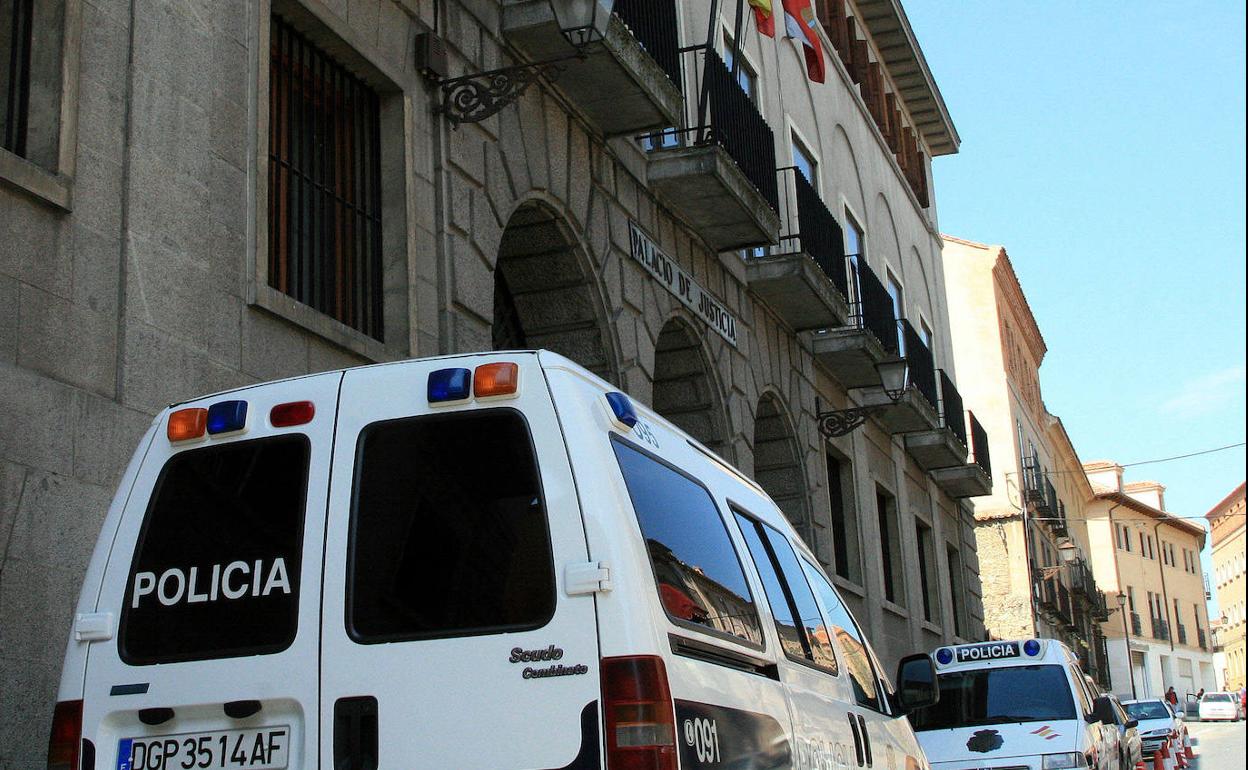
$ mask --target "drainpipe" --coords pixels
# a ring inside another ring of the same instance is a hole
[[[1130,647],[1131,636],[1127,622],[1127,614],[1130,610],[1128,604],[1122,603],[1119,608],[1122,613],[1124,632],[1124,640],[1127,656],[1128,673],[1131,683],[1133,700],[1138,698],[1135,681],[1133,660]],[[1117,539],[1118,535],[1112,512],[1123,504],[1116,503],[1108,509],[1107,515],[1111,528],[1112,537],[1114,541],[1114,560],[1115,578],[1120,596],[1126,594],[1121,578],[1117,553]]]
[[[1163,552],[1163,558],[1159,560],[1159,574],[1161,578],[1161,584],[1163,595],[1164,614],[1166,619],[1170,619],[1170,607],[1164,574],[1165,558]],[[1177,618],[1174,618],[1175,622],[1171,627],[1168,634],[1170,650],[1173,652],[1175,648],[1174,642],[1174,638],[1177,632]],[[1154,526],[1154,539],[1160,552],[1162,550],[1159,535],[1159,528],[1161,524],[1166,523],[1166,519],[1159,519]]]

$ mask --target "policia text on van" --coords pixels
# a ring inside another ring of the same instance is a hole
[[[385,364],[262,384],[177,405],[157,416],[124,475],[89,567],[67,653],[50,745],[49,768],[379,768],[687,770],[694,768],[927,768],[927,762],[903,714],[937,698],[935,668],[925,655],[903,660],[894,692],[849,612],[817,562],[762,489],[676,428],[569,361],[547,352],[514,352]]]

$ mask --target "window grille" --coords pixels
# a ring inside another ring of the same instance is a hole
[[[383,340],[382,313],[381,218],[379,97],[367,84],[291,28],[279,17],[273,16],[271,31],[269,142],[268,281],[275,289],[378,340]]]

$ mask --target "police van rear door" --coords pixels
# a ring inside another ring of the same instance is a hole
[[[592,574],[585,580],[588,556],[579,506],[564,443],[541,368],[533,354],[500,354],[414,362],[347,371],[343,384],[329,512],[324,593],[321,720],[322,768],[454,768],[458,770],[532,770],[599,767],[599,658]],[[489,369],[493,364],[515,364],[516,388],[508,390],[506,367]]]
[[[113,539],[93,613],[77,619],[72,644],[87,644],[82,733],[94,749],[95,767],[122,770],[223,767],[257,770],[315,767],[318,725],[316,680],[323,531],[335,409],[342,373],[330,373],[253,387],[177,406],[164,416],[141,464],[116,533],[103,533]]]

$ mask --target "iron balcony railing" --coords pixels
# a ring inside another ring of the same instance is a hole
[[[701,146],[716,145],[723,148],[748,180],[764,198],[773,211],[779,211],[779,200],[774,140],[772,129],[716,51],[704,44],[679,49],[681,76],[686,88],[686,125],[643,136],[643,145],[652,151],[683,145]]]
[[[986,432],[972,411],[968,413],[970,427],[972,459],[973,463],[981,468],[987,475],[991,477],[991,467],[988,438]]]
[[[1057,601],[1057,614],[1059,619],[1069,624],[1073,622],[1072,606],[1070,594],[1067,588],[1055,578],[1053,580],[1056,585]]]
[[[849,298],[848,280],[842,228],[807,177],[795,166],[778,169],[779,182],[782,193],[780,207],[782,229],[776,253],[806,253],[815,262],[844,298]]]
[[[968,442],[965,411],[962,399],[955,385],[944,369],[938,371],[940,387],[940,415],[942,424],[956,435],[963,445],[967,446]]]
[[[1205,629],[1197,626],[1197,634],[1198,644],[1201,650],[1208,650],[1208,642]]]
[[[1170,640],[1170,633],[1169,626],[1166,620],[1156,617],[1151,618],[1152,632],[1152,637],[1157,640],[1166,641]]]
[[[922,338],[907,319],[899,319],[897,323],[901,331],[901,336],[904,342],[903,354],[909,362],[909,375],[912,382],[935,410],[939,403],[936,374],[932,353]]]
[[[1110,616],[1109,609],[1105,593],[1097,588],[1091,602],[1091,607],[1090,611],[1094,619],[1100,622],[1108,621]]]
[[[678,87],[682,85],[678,31],[678,13],[676,0],[615,0],[614,12],[628,28],[638,42]]]
[[[1090,601],[1094,598],[1097,588],[1091,572],[1083,558],[1079,558],[1070,564],[1072,590]]]
[[[1143,636],[1142,620],[1140,614],[1137,612],[1133,611],[1130,613],[1132,634],[1135,636]]]
[[[851,285],[850,309],[852,325],[869,332],[879,341],[886,352],[892,355],[899,355],[897,327],[893,312],[892,298],[885,287],[864,259],[858,255],[848,255],[847,259]]]
[[[1022,463],[1022,475],[1024,495],[1024,503],[1030,503],[1043,504],[1044,500],[1043,479],[1043,472],[1037,455],[1032,454],[1023,456]]]
[[[1187,644],[1187,633],[1185,625],[1181,623],[1176,623],[1177,637],[1178,644]]]
[[[1068,532],[1065,507],[1064,502],[1057,500],[1053,507],[1054,513],[1052,514],[1053,518],[1050,522],[1055,533],[1059,537],[1064,537],[1068,536]],[[1048,488],[1052,489],[1051,483]],[[1054,490],[1054,497],[1057,495]]]

